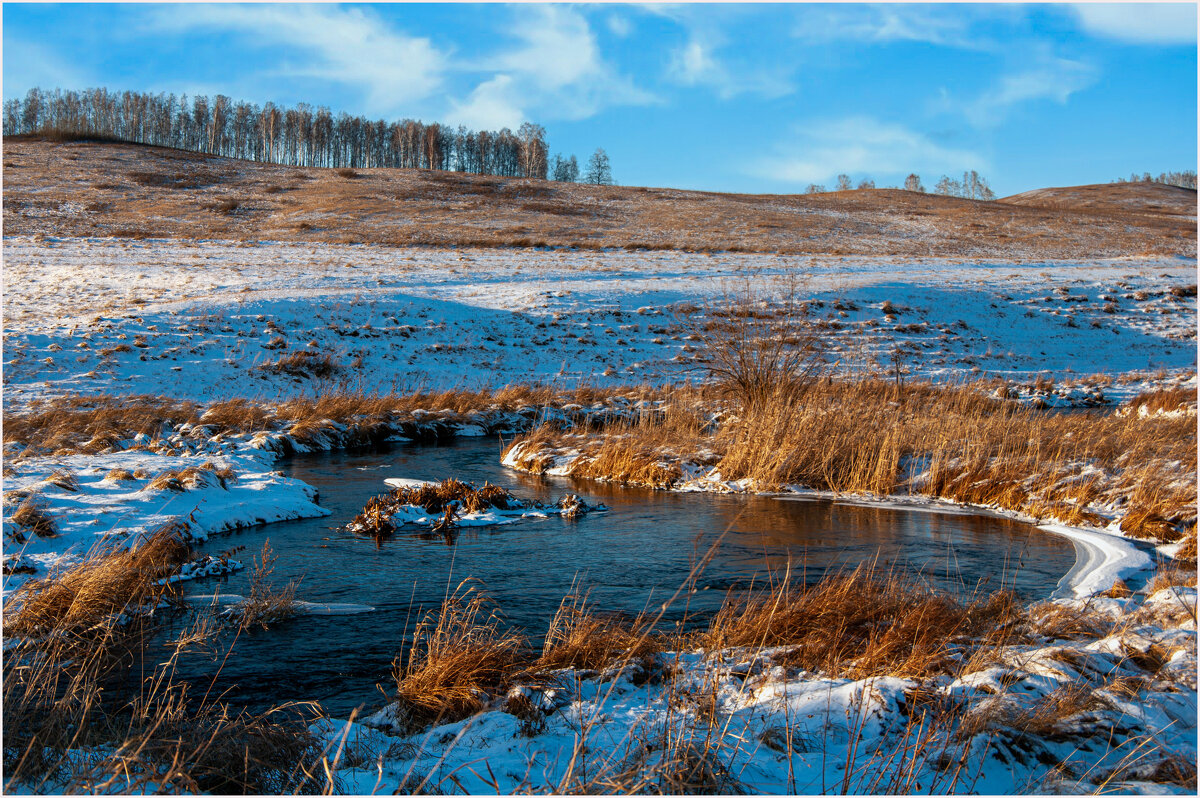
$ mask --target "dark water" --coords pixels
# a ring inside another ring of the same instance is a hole
[[[375,684],[387,684],[391,665],[424,610],[434,606],[465,577],[480,579],[509,622],[537,638],[572,585],[588,589],[597,609],[630,613],[661,608],[685,581],[699,559],[715,545],[715,554],[688,591],[671,603],[664,617],[673,622],[717,609],[727,589],[788,565],[811,581],[827,570],[874,560],[917,572],[933,586],[958,590],[1010,588],[1029,599],[1046,597],[1075,561],[1070,542],[1007,519],[970,514],[956,515],[755,496],[665,493],[568,479],[534,477],[501,467],[498,441],[475,439],[441,446],[404,445],[385,452],[302,455],[281,464],[281,471],[315,486],[332,516],[262,526],[212,540],[201,551],[214,552],[244,544],[243,563],[268,540],[278,558],[272,581],[300,580],[297,596],[308,601],[366,604],[376,611],[359,615],[299,617],[265,631],[243,634],[217,680],[216,691],[237,684],[227,698],[238,704],[312,698],[336,715],[385,703]],[[439,479],[450,477],[502,485],[521,497],[552,501],[567,491],[609,506],[611,511],[571,521],[555,517],[462,531],[454,544],[402,535],[380,543],[337,530],[374,495],[385,492],[384,477]],[[191,593],[247,593],[248,569],[223,581],[205,580],[188,586]],[[213,672],[212,663],[191,659],[185,666],[194,675]]]

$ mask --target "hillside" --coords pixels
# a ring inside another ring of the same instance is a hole
[[[1196,254],[1195,193],[1149,203],[1142,199],[1147,187],[1139,184],[1042,190],[995,202],[981,202],[887,189],[806,195],[748,195],[633,187],[602,187],[444,172],[381,169],[349,171],[269,165],[136,145],[9,138],[4,140],[4,232],[10,235],[259,240],[409,245],[610,247],[821,254],[963,257],[1064,258]],[[1102,189],[1103,201],[1091,199],[1090,189]]]
[[[1184,216],[1194,222],[1197,211],[1197,192],[1193,189],[1148,182],[1139,183],[1102,184],[1038,189],[1003,198],[1001,202],[1031,207],[1081,211],[1098,211],[1116,213],[1133,213]]]

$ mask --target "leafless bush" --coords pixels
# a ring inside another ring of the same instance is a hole
[[[698,315],[687,316],[681,321],[701,343],[692,367],[701,369],[707,378],[747,413],[771,405],[786,405],[799,398],[824,370],[825,362],[821,336],[809,317],[809,309],[802,301],[802,286],[798,276],[790,275],[776,286],[776,297],[756,292],[747,278],[744,286],[705,308],[703,323]]]
[[[248,629],[256,625],[266,629],[272,624],[294,617],[298,611],[298,605],[295,598],[296,584],[291,582],[282,588],[275,588],[270,581],[277,558],[273,553],[268,540],[263,543],[262,551],[256,558],[251,576],[250,595],[230,609],[230,615],[236,619],[241,628]]]

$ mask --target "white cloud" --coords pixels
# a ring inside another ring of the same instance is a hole
[[[794,32],[798,39],[824,43],[835,40],[870,43],[912,41],[973,49],[982,45],[980,38],[971,33],[971,25],[980,13],[1007,13],[1000,9],[980,9],[967,6],[937,5],[874,5],[841,4],[832,7],[824,6],[800,7],[800,20]]]
[[[653,95],[636,87],[629,78],[620,74],[604,57],[586,18],[572,7],[538,5],[516,7],[514,23],[509,30],[514,45],[472,67],[492,74],[476,86],[464,100],[452,99],[449,121],[479,127],[512,127],[531,116],[541,120],[587,118],[608,107],[626,105],[644,105],[657,101]]]
[[[745,65],[732,66],[718,58],[716,54],[717,45],[698,31],[694,31],[689,41],[671,52],[667,72],[668,77],[677,83],[686,86],[707,86],[714,90],[721,99],[728,99],[748,92],[769,98],[784,96],[792,91],[792,86],[782,73],[768,69],[756,68]]]
[[[1194,44],[1197,40],[1197,12],[1195,3],[1106,3],[1072,5],[1070,8],[1084,29],[1094,35],[1126,42],[1142,44]]]
[[[454,124],[462,124],[475,129],[499,129],[505,127],[516,129],[526,117],[520,106],[520,94],[511,75],[502,74],[478,85],[464,101],[452,100],[448,120]]]
[[[617,37],[624,38],[629,36],[633,30],[632,24],[626,16],[614,13],[609,15],[606,19],[606,24],[610,32]]]
[[[312,5],[194,5],[180,4],[156,12],[151,26],[160,30],[187,31],[202,28],[230,31],[247,36],[256,44],[287,46],[288,52],[278,71],[293,77],[303,77],[345,84],[363,92],[368,112],[391,113],[409,109],[414,102],[430,97],[441,88],[448,57],[425,37],[413,37],[392,29],[370,10]]]
[[[836,174],[869,175],[878,179],[896,175],[902,176],[914,171],[928,175],[951,174],[971,169],[983,171],[988,167],[988,160],[972,151],[941,146],[922,134],[898,124],[884,122],[868,117],[851,117],[799,126],[787,141],[776,143],[772,156],[759,159],[749,164],[746,173],[757,177],[798,184],[830,182]]]
[[[997,84],[974,101],[963,105],[963,111],[971,123],[979,127],[989,127],[1002,122],[1011,107],[1032,101],[1047,100],[1065,104],[1073,94],[1091,85],[1097,78],[1098,71],[1088,63],[1043,54],[1029,60],[1029,65],[1002,77]]]

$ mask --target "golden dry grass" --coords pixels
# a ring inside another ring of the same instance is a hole
[[[662,650],[662,639],[653,632],[651,623],[643,615],[628,621],[616,616],[598,614],[589,607],[586,595],[573,594],[564,598],[550,623],[536,667],[551,670],[565,668],[600,670],[618,660],[632,661],[652,655]]]
[[[34,637],[56,631],[71,630],[81,631],[101,627],[106,619],[116,613],[154,607],[165,590],[156,581],[168,575],[187,557],[188,547],[181,538],[177,527],[169,526],[159,530],[135,548],[114,552],[96,551],[79,564],[39,580],[31,580],[20,587],[6,605],[4,621],[5,634]]]
[[[432,528],[435,533],[448,532],[461,514],[485,511],[489,509],[508,509],[518,503],[505,488],[486,483],[480,488],[451,478],[435,484],[411,486],[393,489],[390,493],[372,497],[347,526],[357,533],[381,537],[391,536],[397,529],[391,517],[402,507],[409,505],[418,506],[431,514],[444,513],[442,520]]]
[[[895,574],[875,572],[862,565],[851,572],[826,576],[814,585],[796,584],[788,573],[768,589],[731,598],[713,618],[701,639],[706,648],[790,646],[791,650],[779,661],[811,671],[860,678],[879,675],[922,676],[945,671],[958,663],[951,655],[955,644],[985,640],[1014,624],[1020,616],[1020,605],[1010,593],[999,593],[966,601],[921,588]]]
[[[503,629],[501,621],[487,599],[474,586],[464,582],[447,599],[438,611],[429,613],[416,628],[405,662],[398,658],[394,664],[397,697],[404,714],[404,724],[412,732],[432,723],[458,720],[481,710],[487,697],[502,695],[527,662],[526,641],[521,635]]]
[[[1069,524],[1106,524],[1099,507],[1124,506],[1122,528],[1129,535],[1165,541],[1179,540],[1196,527],[1196,422],[1187,416],[1144,418],[1135,413],[1101,410],[1065,414],[1034,409],[989,397],[982,386],[940,386],[867,379],[854,381],[824,380],[808,388],[799,399],[769,404],[726,419],[716,431],[664,419],[697,416],[694,395],[680,407],[596,434],[583,430],[565,433],[547,425],[515,440],[523,467],[536,472],[546,469],[554,451],[577,450],[584,452],[568,469],[572,475],[621,480],[658,488],[674,484],[681,461],[715,466],[724,480],[749,479],[766,490],[792,483],[834,492],[909,493],[1007,509]]]
[[[9,137],[5,141],[5,233],[261,240],[359,242],[389,245],[530,246],[885,255],[1045,257],[1115,256],[1144,253],[1196,255],[1195,191],[1181,202],[1192,210],[1180,213],[1180,200],[1136,207],[1111,202],[1103,207],[1060,201],[1047,208],[1001,201],[983,202],[886,189],[803,195],[739,195],[638,187],[603,187],[432,171],[364,169],[348,180],[335,170],[257,164],[152,147],[88,142],[50,142]],[[92,210],[77,215],[49,213],[70,200]],[[1139,185],[1106,186],[1113,195],[1143,191]],[[237,212],[212,212],[233,206]]]
[[[51,538],[57,536],[57,527],[44,502],[32,494],[23,499],[14,511],[8,516],[8,520],[20,528],[14,535],[14,540],[18,545],[26,541],[25,535],[19,530],[24,530],[43,538]]]
[[[100,453],[118,442],[144,433],[153,441],[159,438],[165,421],[177,426],[186,423],[208,425],[220,433],[250,433],[273,429],[287,433],[304,443],[337,424],[349,428],[347,445],[371,444],[397,431],[419,437],[422,431],[414,412],[448,410],[461,416],[474,412],[509,413],[551,406],[588,405],[618,397],[634,401],[662,399],[674,390],[668,385],[641,385],[606,388],[585,385],[566,389],[537,384],[508,386],[494,390],[453,389],[404,393],[368,393],[333,387],[316,397],[301,397],[274,403],[235,399],[216,402],[205,409],[197,403],[150,395],[67,396],[41,401],[22,412],[4,414],[3,442],[24,446],[18,458],[49,454]]]
[[[150,648],[151,634],[161,630],[162,605],[173,589],[161,578],[173,571],[188,551],[174,530],[165,528],[131,551],[93,551],[83,562],[23,585],[6,605],[4,621],[3,700],[5,789],[95,794],[161,792],[236,794],[269,794],[317,791],[334,787],[320,764],[326,752],[308,727],[319,716],[315,705],[287,705],[256,714],[235,711],[223,702],[189,692],[189,685],[174,678],[179,655],[189,649],[210,647],[215,629],[210,616],[203,615],[174,635]]]
[[[29,448],[31,454],[97,453],[106,449],[114,443],[138,434],[157,436],[164,422],[175,424],[196,420],[198,406],[192,402],[147,395],[115,396],[63,397],[36,403],[25,412],[4,414],[3,439],[5,443],[19,443]]]
[[[281,588],[275,587],[270,580],[277,558],[266,540],[260,554],[256,556],[250,579],[250,593],[247,597],[232,608],[232,613],[243,630],[256,626],[266,629],[274,624],[294,617],[299,610],[296,598],[296,583],[290,582]]]

